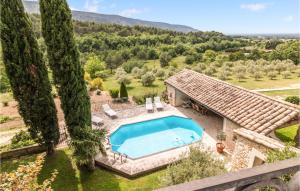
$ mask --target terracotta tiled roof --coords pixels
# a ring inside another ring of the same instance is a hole
[[[275,129],[284,125],[291,121],[298,120],[300,116],[300,108],[297,106],[286,102],[273,99],[267,96],[238,87],[191,70],[185,69],[165,81],[165,82],[187,95],[202,105],[215,112],[233,121],[242,127],[265,135],[270,133]]]

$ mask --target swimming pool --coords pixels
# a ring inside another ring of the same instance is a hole
[[[119,153],[124,154],[133,159],[135,159],[163,151],[193,143],[201,139],[203,132],[203,128],[191,119],[177,116],[169,116],[167,117],[159,118],[151,120],[135,123],[123,125],[118,128],[115,132],[110,135],[110,142],[112,146],[112,150]]]

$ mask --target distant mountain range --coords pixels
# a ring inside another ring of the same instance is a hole
[[[138,25],[150,27],[155,27],[157,28],[171,30],[181,32],[195,32],[199,30],[197,30],[191,27],[183,25],[170,24],[161,22],[157,22],[147,21],[136,19],[129,18],[117,15],[111,15],[95,13],[80,11],[78,11],[72,10],[72,15],[74,20],[82,21],[86,21],[98,23],[112,24],[116,24],[132,26]],[[23,1],[23,2],[26,12],[31,13],[39,14],[39,3],[36,1]]]

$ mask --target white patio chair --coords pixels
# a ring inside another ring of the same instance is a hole
[[[103,119],[102,118],[95,115],[92,115],[92,119],[91,117],[92,121],[92,124],[96,126],[99,126],[103,124]]]
[[[160,100],[160,97],[156,96],[158,97],[154,97],[154,104],[157,110],[163,110],[164,107]]]
[[[153,112],[153,109],[152,98],[146,98],[146,110],[149,112]]]
[[[112,118],[113,118],[117,117],[117,113],[112,109],[110,107],[108,104],[103,104],[105,105],[102,105],[103,110],[105,113],[107,115]]]

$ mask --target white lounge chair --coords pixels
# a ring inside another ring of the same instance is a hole
[[[160,100],[160,97],[154,97],[154,103],[157,110],[163,110],[164,107]]]
[[[152,98],[146,98],[146,110],[149,112],[153,112],[153,109]]]
[[[95,115],[92,115],[92,119],[91,117],[92,121],[92,124],[96,126],[99,126],[103,124],[103,119]]]
[[[112,110],[108,104],[103,104],[105,105],[102,105],[103,110],[105,113],[107,115],[112,118],[117,117],[117,113],[113,110]]]

